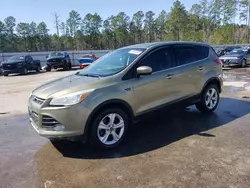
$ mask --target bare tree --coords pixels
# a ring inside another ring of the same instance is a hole
[[[53,13],[54,18],[54,22],[57,33],[58,38],[59,36],[59,32],[60,22],[59,17],[61,16],[56,13]]]

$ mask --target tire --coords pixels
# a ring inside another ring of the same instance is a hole
[[[51,67],[49,66],[46,67],[46,72],[50,72],[51,71]]]
[[[67,70],[68,68],[68,66],[66,62],[64,62],[63,69],[63,70]]]
[[[28,73],[28,71],[26,67],[24,67],[21,73],[23,75],[27,75]]]
[[[6,73],[3,73],[3,76],[8,76],[10,74]]]
[[[38,74],[41,70],[41,67],[39,65],[36,69],[36,71]]]
[[[90,143],[95,146],[101,148],[107,149],[110,148],[114,148],[118,146],[124,139],[127,132],[129,126],[129,122],[128,115],[122,110],[118,108],[110,108],[112,109],[108,109],[100,111],[94,118],[94,120],[91,125],[90,139]],[[114,118],[113,121],[115,123],[111,123],[112,119],[110,118]],[[115,126],[119,126],[120,127],[115,128]]]
[[[199,103],[195,104],[197,109],[201,112],[204,113],[210,113],[214,111],[217,107],[220,99],[218,86],[214,84],[210,84],[204,89],[201,95],[201,99]],[[212,93],[212,97],[211,95]]]
[[[72,65],[71,62],[69,62],[68,67],[69,71],[70,70],[72,69]]]
[[[243,59],[241,63],[241,67],[244,68],[246,65],[246,59]]]

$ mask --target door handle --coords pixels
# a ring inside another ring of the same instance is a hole
[[[173,74],[169,74],[165,77],[168,79],[172,79]]]
[[[203,71],[202,70],[205,68],[203,66],[199,66],[199,70]]]

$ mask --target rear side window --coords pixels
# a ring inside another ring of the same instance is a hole
[[[179,65],[183,65],[187,64],[204,59],[208,57],[209,53],[209,48],[205,46],[189,45],[180,45],[175,47],[175,51],[176,55]]]

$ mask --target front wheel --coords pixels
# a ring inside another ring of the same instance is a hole
[[[47,66],[46,69],[47,72],[50,72],[51,71],[51,67],[49,66]]]
[[[217,108],[219,101],[219,90],[217,86],[217,85],[212,84],[208,86],[204,89],[204,90],[201,95],[201,101],[195,105],[200,112],[204,113],[208,113],[212,112]]]
[[[69,62],[68,67],[69,71],[70,70],[72,69],[72,65],[71,62]]]
[[[246,59],[243,59],[241,63],[241,67],[244,68],[246,65]]]
[[[126,134],[129,125],[129,121],[128,116],[123,110],[116,108],[107,109],[101,112],[95,117],[91,127],[91,132],[90,139],[91,143],[98,147],[105,148],[113,148],[119,145],[123,140]]]
[[[28,71],[26,67],[24,67],[21,73],[23,75],[27,75],[28,73]]]
[[[8,76],[10,74],[6,73],[3,73],[4,76]]]
[[[38,74],[41,70],[41,67],[39,65],[36,69],[36,71]]]

